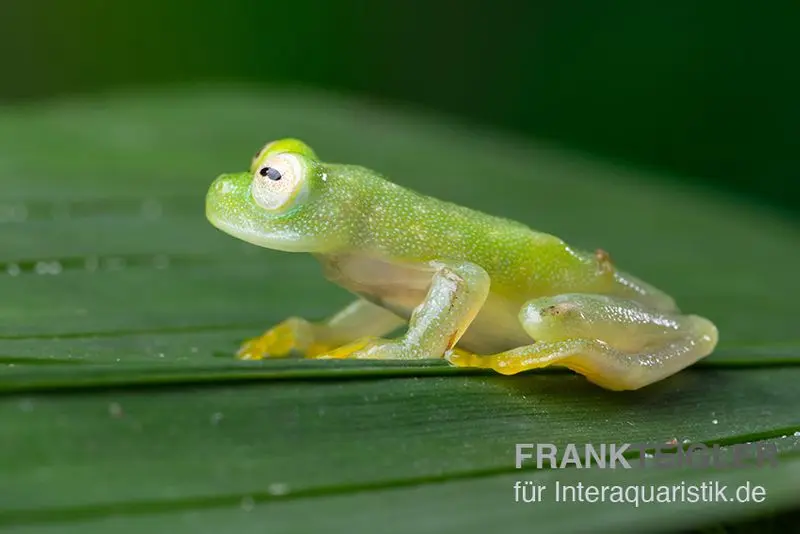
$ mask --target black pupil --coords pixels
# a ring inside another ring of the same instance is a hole
[[[270,167],[265,167],[260,170],[260,175],[268,178],[275,181],[280,180],[282,177],[281,173],[277,169]]]

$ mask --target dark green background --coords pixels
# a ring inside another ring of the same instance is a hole
[[[169,83],[233,81],[306,85],[410,103],[462,116],[468,121],[494,125],[644,166],[663,168],[692,180],[704,180],[787,210],[796,210],[797,170],[800,166],[800,68],[800,2],[657,1],[509,1],[425,2],[201,0],[192,1],[4,0],[0,5],[0,58],[3,68],[0,99],[7,101]]]

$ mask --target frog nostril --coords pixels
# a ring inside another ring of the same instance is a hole
[[[215,186],[215,190],[220,194],[228,194],[234,190],[234,185],[230,179],[223,177],[221,177],[216,180]]]

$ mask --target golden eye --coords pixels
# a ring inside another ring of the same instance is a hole
[[[305,168],[299,157],[293,154],[285,153],[269,155],[260,165],[254,174],[251,190],[254,200],[264,209],[272,211],[283,211],[303,200],[307,192],[307,186]]]

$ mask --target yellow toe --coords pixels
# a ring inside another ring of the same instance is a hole
[[[329,350],[325,352],[314,354],[309,354],[309,357],[320,359],[344,359],[349,357],[356,352],[364,349],[374,343],[374,338],[363,338],[353,342],[332,350]]]
[[[243,360],[258,360],[269,357],[284,357],[299,346],[301,340],[298,337],[298,326],[295,321],[290,319],[274,327],[258,337],[245,341],[237,353],[237,358]]]

